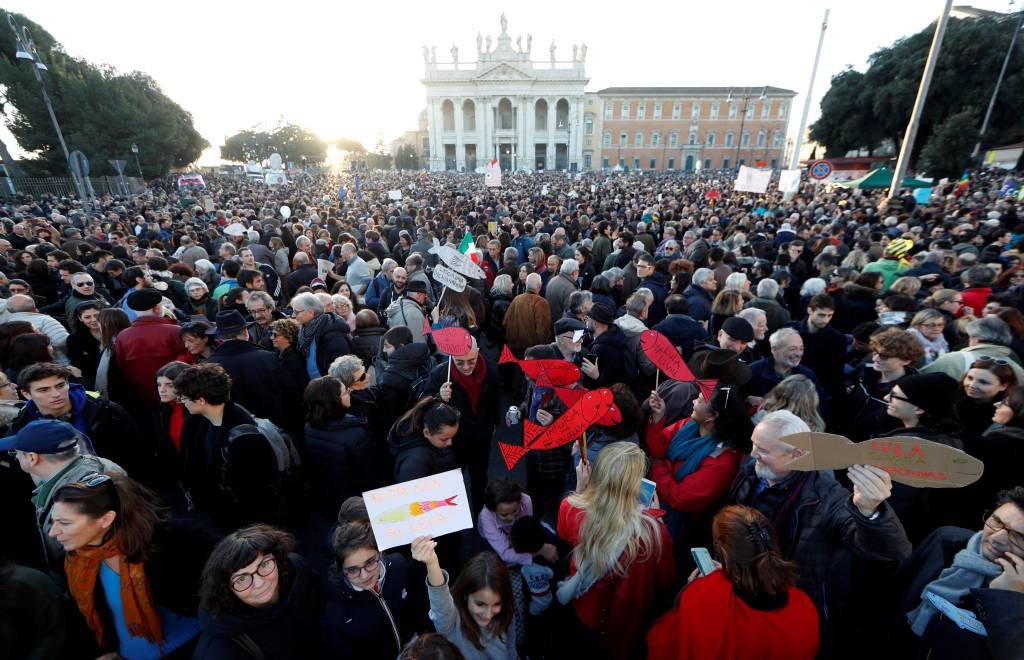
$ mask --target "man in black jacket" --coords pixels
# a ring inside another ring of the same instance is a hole
[[[835,302],[829,294],[821,293],[810,298],[807,309],[807,317],[804,321],[790,323],[789,326],[798,331],[803,341],[804,349],[802,364],[814,372],[826,393],[834,400],[838,400],[843,394],[844,361],[847,349],[846,336],[833,328],[830,324],[835,311]]]
[[[323,303],[313,293],[303,293],[293,298],[291,303],[295,318],[302,326],[296,348],[307,358],[307,373],[311,380],[327,374],[330,364],[339,356],[355,353],[348,324],[333,313],[326,313]]]
[[[255,426],[255,418],[243,407],[231,401],[232,379],[219,364],[202,364],[185,370],[174,379],[175,389],[190,415],[186,420],[181,433],[181,444],[184,462],[183,482],[189,500],[194,510],[204,513],[225,533],[242,526],[259,522],[271,524],[281,521],[284,490],[280,481],[274,451],[263,434],[231,432],[242,425]]]

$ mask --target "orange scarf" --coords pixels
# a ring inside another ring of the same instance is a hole
[[[102,562],[107,558],[118,557],[122,607],[128,631],[134,636],[142,637],[156,644],[162,644],[162,624],[151,594],[143,563],[129,563],[112,539],[99,546],[85,546],[67,555],[65,559],[65,569],[71,594],[90,629],[94,631],[98,643],[102,647],[105,641],[106,633],[102,619],[96,608],[96,588]]]

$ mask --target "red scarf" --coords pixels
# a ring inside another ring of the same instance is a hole
[[[69,590],[90,629],[94,632],[101,648],[106,640],[106,630],[96,606],[96,587],[102,562],[107,558],[118,557],[122,607],[127,628],[132,635],[144,638],[156,644],[163,643],[162,624],[150,590],[143,563],[130,563],[113,541],[109,540],[100,546],[84,546],[66,556],[65,567]]]
[[[172,412],[169,421],[169,427],[168,432],[176,451],[181,452],[181,434],[185,418],[185,410],[184,405],[176,403],[172,405]]]
[[[474,415],[477,413],[480,396],[483,389],[483,385],[487,375],[487,366],[485,360],[481,354],[477,360],[476,366],[472,374],[468,376],[464,375],[456,368],[452,367],[451,371],[452,377],[457,384],[465,391],[470,401],[471,411]]]

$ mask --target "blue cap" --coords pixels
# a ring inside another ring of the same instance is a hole
[[[29,423],[14,435],[0,439],[0,451],[17,450],[42,454],[53,454],[62,452],[70,449],[77,445],[81,434],[74,426],[64,421],[51,419],[39,419]]]

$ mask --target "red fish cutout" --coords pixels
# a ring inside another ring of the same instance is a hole
[[[459,326],[454,326],[437,329],[433,329],[427,320],[424,320],[423,333],[431,335],[439,352],[447,355],[459,357],[469,352],[473,346],[473,339],[467,330]]]
[[[546,427],[534,423],[528,420],[524,421],[524,440],[522,446],[499,443],[499,448],[510,471],[528,451],[552,449],[576,440],[588,428],[615,409],[613,395],[610,389],[602,388],[597,390],[588,391],[571,407]]]
[[[645,354],[658,369],[670,378],[679,381],[695,381],[695,377],[670,340],[661,333],[655,330],[647,330],[641,334],[641,347]]]
[[[512,353],[509,348],[505,345],[498,364],[516,363],[526,376],[542,387],[556,387],[574,384],[580,381],[581,375],[578,367],[569,362],[563,360],[547,359],[535,359],[518,360]]]
[[[566,406],[570,407],[574,405],[589,391],[581,388],[555,388],[556,395]],[[613,403],[605,415],[596,421],[596,424],[603,426],[610,426],[622,422],[621,412]]]

